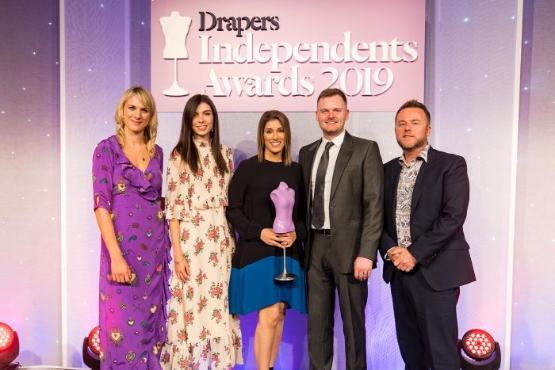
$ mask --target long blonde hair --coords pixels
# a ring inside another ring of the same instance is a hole
[[[154,99],[150,93],[141,86],[134,86],[125,91],[121,97],[115,111],[116,135],[119,144],[123,147],[125,143],[124,128],[124,107],[127,101],[134,96],[137,96],[143,105],[148,109],[151,114],[149,122],[144,131],[144,140],[146,144],[149,155],[153,157],[155,153],[155,146],[157,135],[157,131],[158,123],[156,107]]]

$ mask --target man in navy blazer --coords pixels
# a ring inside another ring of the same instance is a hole
[[[415,100],[411,100],[402,105],[396,113],[395,122],[395,136],[404,154],[384,164],[385,193],[384,228],[379,250],[384,260],[383,277],[391,288],[398,343],[406,369],[461,369],[457,345],[458,331],[456,307],[461,286],[476,280],[463,228],[469,201],[469,183],[466,163],[463,157],[433,149],[427,141],[431,130],[429,112],[425,105]]]

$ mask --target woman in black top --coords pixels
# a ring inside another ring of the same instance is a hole
[[[302,313],[306,313],[305,275],[301,265],[302,255],[301,244],[307,237],[303,214],[304,191],[300,164],[291,161],[291,134],[288,118],[281,112],[273,110],[265,112],[259,121],[257,138],[258,144],[258,155],[243,161],[239,166],[231,180],[229,187],[229,203],[226,214],[234,229],[238,234],[237,248],[233,257],[230,284],[230,312],[236,314],[245,314],[258,310],[258,322],[255,334],[255,354],[258,370],[272,369],[280,344],[286,308],[293,308]],[[295,204],[293,210],[294,231],[278,235],[271,230],[276,211],[269,194],[278,187],[280,182],[284,182],[295,191]],[[287,255],[286,262],[288,271],[296,275],[296,279],[291,282],[278,282],[273,279],[283,270],[283,248],[286,248]]]

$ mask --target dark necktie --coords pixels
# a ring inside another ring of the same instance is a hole
[[[319,229],[323,226],[324,222],[324,205],[325,203],[324,198],[325,178],[328,166],[329,160],[329,149],[333,146],[333,142],[326,143],[324,152],[321,157],[317,170],[315,183],[312,210],[312,223],[315,228]]]

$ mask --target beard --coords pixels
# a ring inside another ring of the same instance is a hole
[[[411,145],[405,145],[400,142],[402,141],[397,140],[398,143],[401,148],[405,151],[411,151],[418,148],[422,148],[426,146],[428,143],[428,141],[426,137],[418,140],[413,144]]]

